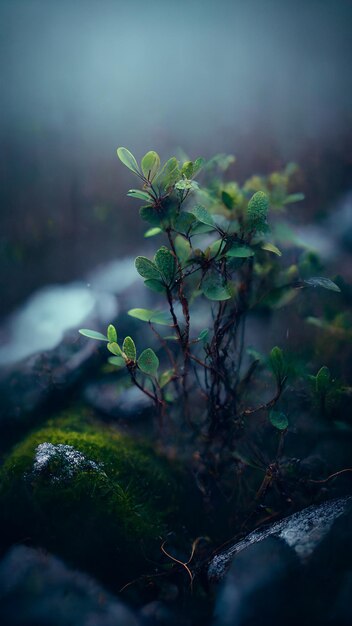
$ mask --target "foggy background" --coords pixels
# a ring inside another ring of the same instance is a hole
[[[294,159],[303,167],[302,185],[307,195],[306,205],[297,210],[297,219],[303,222],[317,212],[331,211],[350,183],[352,164],[352,109],[351,34],[352,2],[348,0],[217,0],[162,1],[118,0],[0,0],[0,61],[1,65],[0,152],[0,315],[8,312],[37,287],[52,282],[65,282],[84,275],[90,269],[110,259],[124,256],[139,246],[143,226],[137,223],[138,203],[125,197],[127,189],[134,185],[133,176],[117,161],[116,146],[127,146],[139,159],[147,150],[156,149],[165,159],[182,147],[192,158],[228,151],[238,157],[231,173],[241,180],[254,173],[265,173]]]

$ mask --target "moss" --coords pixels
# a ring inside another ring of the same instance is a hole
[[[113,578],[117,585],[150,568],[143,555],[151,555],[154,547],[157,551],[160,544],[159,537],[167,532],[167,521],[171,522],[174,529],[185,494],[180,473],[165,459],[156,455],[149,446],[96,423],[88,423],[75,415],[67,415],[62,418],[48,422],[46,426],[30,435],[14,449],[3,465],[0,476],[0,508],[1,536],[5,542],[24,541],[47,548],[77,566],[85,568],[104,578]]]

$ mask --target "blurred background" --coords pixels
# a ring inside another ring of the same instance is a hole
[[[35,290],[47,284],[64,283],[80,278],[97,266],[140,249],[143,225],[137,224],[138,203],[126,197],[126,190],[134,184],[132,176],[116,158],[116,146],[127,146],[139,159],[147,150],[155,149],[166,159],[180,147],[192,158],[223,152],[236,154],[237,160],[230,173],[240,181],[254,173],[266,173],[294,159],[302,167],[302,187],[307,199],[296,211],[295,220],[301,225],[334,213],[352,184],[352,143],[351,0],[191,0],[185,1],[91,0],[0,0],[0,61],[1,65],[0,152],[0,316],[5,316]]]

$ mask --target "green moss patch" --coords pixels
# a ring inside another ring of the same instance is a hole
[[[90,570],[104,578],[113,579],[118,584],[141,572],[150,571],[151,567],[145,558],[157,551],[168,528],[176,529],[186,492],[182,486],[184,476],[165,459],[155,454],[151,447],[97,424],[84,424],[75,416],[66,418],[49,422],[45,427],[30,435],[14,449],[3,465],[0,476],[0,516],[2,540],[6,543],[18,541],[42,546],[64,558],[76,566]]]

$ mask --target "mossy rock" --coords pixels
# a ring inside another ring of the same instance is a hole
[[[31,434],[17,446],[5,461],[0,474],[0,526],[1,541],[7,544],[14,542],[24,542],[45,547],[74,565],[92,572],[102,578],[118,585],[143,572],[150,572],[151,567],[146,558],[158,554],[161,540],[168,530],[175,530],[182,524],[181,513],[190,504],[189,484],[181,470],[153,451],[151,447],[96,423],[82,424],[82,420],[74,415],[57,420],[52,420],[43,428]]]

